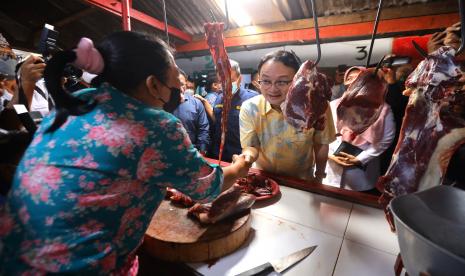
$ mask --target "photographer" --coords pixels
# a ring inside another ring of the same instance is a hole
[[[20,66],[17,71],[19,87],[18,98],[17,103],[24,104],[29,111],[38,111],[43,115],[47,114],[54,108],[54,103],[45,86],[43,75],[44,70],[46,65],[41,57],[30,55]]]
[[[15,68],[17,64],[17,58],[6,39],[0,34],[0,112],[11,102],[17,90],[17,86],[15,78]]]
[[[136,275],[138,268],[137,249],[142,242],[153,215],[164,196],[167,187],[173,187],[197,200],[212,200],[223,190],[228,189],[240,177],[246,177],[251,164],[244,156],[235,156],[233,164],[223,168],[207,163],[192,145],[184,127],[171,113],[179,105],[180,85],[178,68],[168,45],[160,39],[127,31],[110,34],[96,48],[90,39],[83,38],[75,49],[56,53],[49,62],[45,71],[46,86],[56,100],[57,110],[45,118],[19,165],[4,209],[0,209],[1,232],[0,261],[0,275],[65,275]],[[97,75],[98,88],[82,90],[73,94],[63,89],[62,73],[68,62]]]
[[[11,182],[13,176],[18,162],[30,141],[30,135],[25,131],[19,131],[20,125],[13,111],[9,108],[17,96],[18,87],[15,77],[15,70],[18,58],[14,53],[7,41],[0,35],[0,122],[0,205],[3,196],[5,196],[10,188]]]

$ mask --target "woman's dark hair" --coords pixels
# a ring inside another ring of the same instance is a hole
[[[263,65],[265,63],[270,60],[277,61],[283,63],[285,66],[293,68],[297,72],[300,66],[301,62],[300,60],[294,52],[291,52],[283,50],[279,50],[274,52],[266,54],[260,61],[258,65],[258,72],[260,72]]]
[[[91,81],[93,86],[99,86],[102,82],[107,82],[124,93],[128,93],[135,88],[150,75],[154,75],[159,80],[164,83],[167,77],[167,71],[172,62],[170,55],[170,49],[165,42],[158,38],[133,32],[124,31],[112,33],[108,36],[96,47],[102,56],[104,61],[104,71]],[[61,80],[67,63],[71,63],[76,59],[76,55],[74,51],[70,50],[56,53],[46,66],[44,74],[47,89],[55,101],[56,115],[54,122],[46,132],[52,132],[59,128],[67,119],[69,115],[81,115],[91,111],[95,107],[96,103],[82,100],[72,95],[64,90],[61,84]]]

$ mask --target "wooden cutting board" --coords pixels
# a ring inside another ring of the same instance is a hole
[[[154,257],[169,261],[192,262],[201,262],[215,259],[231,253],[241,246],[246,240],[249,235],[251,228],[251,217],[250,210],[211,225],[203,225],[195,219],[188,216],[187,213],[188,208],[184,208],[173,204],[168,200],[163,200],[156,212],[145,235],[143,246],[146,251]]]

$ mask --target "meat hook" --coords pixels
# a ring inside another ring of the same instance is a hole
[[[417,52],[418,52],[422,57],[427,58],[428,55],[426,51],[422,48],[413,40],[412,39],[412,43]]]
[[[321,49],[319,35],[319,31],[317,14],[315,2],[315,0],[311,0],[312,11],[313,15],[314,24],[315,34],[315,38],[317,49],[317,58],[314,64],[315,67],[319,62],[321,57]]]
[[[458,55],[464,50],[465,46],[465,0],[459,0],[459,9],[461,24],[461,43],[459,49],[457,50],[456,55]]]
[[[166,9],[165,0],[162,0],[163,13],[164,17],[164,27],[166,38],[166,42],[169,46],[170,41],[169,40],[168,25],[167,20],[167,16]]]
[[[230,22],[229,18],[228,5],[228,0],[224,0],[225,2],[225,9],[226,21],[226,25],[224,30],[228,30],[229,28],[229,20]]]
[[[212,21],[213,22],[217,22],[217,20],[212,10],[211,9],[209,10]]]
[[[378,76],[377,75],[378,70],[382,67],[383,62],[387,56],[386,55],[382,57],[382,58],[378,63],[376,67],[374,72],[374,76]]]
[[[374,42],[377,31],[377,29],[380,17],[383,1],[384,0],[379,0],[378,8],[376,16],[373,30],[371,40],[371,42],[368,55],[367,58],[366,67],[368,68],[370,64],[370,61],[372,53]]]

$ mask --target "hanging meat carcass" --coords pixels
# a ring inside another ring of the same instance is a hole
[[[431,54],[419,64],[406,81],[406,89],[405,93],[410,94],[409,101],[402,124],[401,133],[388,170],[385,175],[378,180],[377,187],[383,193],[379,200],[383,206],[392,229],[394,230],[392,216],[387,206],[392,198],[398,196],[426,189],[441,184],[451,157],[456,149],[465,142],[465,92],[457,81],[463,73],[454,60],[455,50],[450,47],[444,46]]]
[[[360,66],[360,72],[344,93],[338,106],[336,112],[337,116],[336,127],[339,131],[344,127],[349,128],[353,133],[355,135],[361,134],[378,119],[383,107],[388,86],[383,77],[383,72],[374,68],[370,68],[366,69]],[[351,68],[347,71],[350,72]],[[377,72],[375,76],[375,71]]]
[[[204,26],[207,43],[214,63],[216,67],[216,71],[222,84],[223,92],[223,109],[221,119],[221,136],[219,154],[219,163],[221,164],[222,155],[224,146],[227,129],[227,121],[231,105],[232,93],[231,68],[228,56],[224,45],[223,36],[223,23],[206,23]]]
[[[323,74],[318,72],[315,65],[312,61],[308,60],[302,64],[294,77],[282,108],[286,120],[289,124],[298,129],[307,129],[314,128],[317,130],[323,130],[325,126],[325,113],[328,107],[328,102],[331,97],[331,93],[332,81]]]

